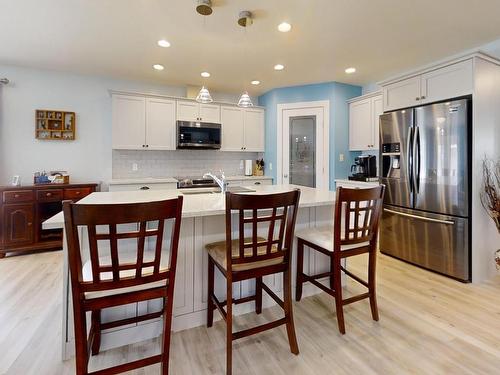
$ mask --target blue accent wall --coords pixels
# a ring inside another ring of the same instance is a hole
[[[266,175],[270,175],[276,180],[277,155],[276,151],[277,139],[277,105],[286,103],[329,100],[330,104],[330,128],[329,133],[330,137],[329,148],[330,155],[329,159],[330,171],[330,189],[335,189],[334,178],[346,178],[354,158],[360,152],[349,152],[349,117],[347,100],[362,94],[362,87],[335,82],[322,83],[274,89],[262,95],[258,99],[259,105],[266,107],[265,120],[265,149]],[[339,161],[339,153],[344,153],[345,157],[343,162]],[[269,171],[269,163],[273,164],[273,170]]]

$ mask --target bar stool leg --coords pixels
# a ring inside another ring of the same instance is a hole
[[[171,335],[171,326],[173,311],[173,296],[174,292],[172,287],[170,285],[168,288],[168,293],[167,297],[163,299],[163,315],[164,333],[162,343],[162,354],[161,371],[162,375],[168,375],[169,369],[169,354]]]
[[[345,335],[345,327],[343,309],[342,289],[341,280],[340,256],[334,253],[332,257],[334,259],[332,273],[333,271],[334,283],[335,297],[336,311],[339,329],[340,333]]]
[[[302,296],[303,280],[303,268],[304,248],[304,244],[302,240],[298,238],[297,243],[297,264],[296,287],[296,301],[300,301]]]
[[[97,311],[92,311],[91,316],[91,323],[92,327],[91,331],[95,332],[94,333],[94,337],[93,338],[91,351],[92,355],[96,355],[98,354],[100,349],[101,335],[101,326],[100,328],[101,320],[101,310],[95,310]]]
[[[215,270],[214,267],[214,263],[211,257],[209,255],[208,260],[208,292],[207,299],[208,303],[207,308],[207,327],[212,327],[213,323],[213,314],[215,306],[212,297],[214,290],[214,274]]]
[[[86,315],[79,304],[75,307],[79,311],[74,313],[75,337],[76,375],[88,375],[88,363],[89,359],[87,345],[87,332]]]
[[[259,314],[262,312],[262,277],[257,277],[256,280],[256,285],[255,287],[256,289],[255,293],[256,297],[255,304],[256,309],[256,313]]]
[[[293,315],[292,299],[291,286],[291,279],[290,270],[285,271],[283,276],[284,282],[284,306],[286,322],[286,326],[289,343],[291,352],[296,355],[299,355],[299,350],[295,331]]]
[[[372,316],[373,320],[378,321],[379,319],[378,309],[376,295],[376,258],[377,254],[375,250],[372,250],[369,255],[368,274],[368,281],[370,297],[369,297]]]
[[[232,282],[231,277],[227,279],[226,311],[227,315],[226,322],[226,365],[226,375],[232,375],[232,340],[233,342],[232,333]]]

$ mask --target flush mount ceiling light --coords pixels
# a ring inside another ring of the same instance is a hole
[[[160,64],[155,64],[154,63],[153,68],[156,70],[160,71],[164,70],[164,66]]]
[[[213,100],[207,88],[204,87],[206,86],[203,86],[198,94],[196,98],[196,101],[200,103],[209,103],[213,102]]]
[[[291,24],[290,24],[286,22],[283,22],[278,25],[278,30],[283,33],[288,32],[290,31],[292,27]]]
[[[283,70],[284,69],[284,65],[280,64],[276,64],[274,67],[274,70],[279,71]]]
[[[345,73],[348,74],[352,74],[356,72],[356,68],[352,67],[348,67],[350,68],[345,69]]]
[[[239,100],[238,105],[240,107],[248,108],[253,106],[253,104],[247,92],[245,91],[241,96]]]
[[[196,7],[196,11],[200,14],[204,16],[206,16],[211,15],[213,11],[212,6],[212,4],[210,0],[198,0],[198,3]]]
[[[165,48],[167,48],[171,46],[170,42],[167,41],[162,39],[157,42],[158,46]]]
[[[258,80],[255,80],[251,81],[251,84],[254,85],[259,85],[260,83],[260,81]]]
[[[212,75],[208,72],[203,72],[202,71],[201,76],[205,78],[208,78]]]

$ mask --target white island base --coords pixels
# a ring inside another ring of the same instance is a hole
[[[175,284],[173,330],[177,331],[206,324],[207,294],[207,254],[203,246],[208,243],[223,240],[225,235],[224,198],[223,194],[202,194],[198,195],[185,195]],[[324,190],[289,185],[255,186],[256,191],[248,194],[262,194],[286,191],[296,188],[301,188],[301,194],[296,229],[332,225],[335,193]],[[162,319],[157,319],[102,331],[101,342],[101,351],[153,338],[159,336],[162,330]],[[141,202],[168,199],[183,193],[179,189],[158,191],[111,192],[100,192],[92,194],[78,202],[84,204],[96,204]],[[63,333],[62,358],[67,359],[74,355],[74,335],[66,242],[64,242],[64,258]],[[160,310],[161,300],[153,300],[102,310],[102,322],[132,317]],[[318,274],[329,270],[329,259],[318,252],[308,252],[307,247],[304,256],[304,272],[311,274]],[[233,284],[234,298],[249,296],[254,293],[254,279]],[[264,281],[273,291],[282,297],[282,273],[265,277]],[[225,299],[225,280],[217,269],[215,283],[215,293],[221,301]],[[61,213],[44,222],[44,228],[63,228],[63,217]],[[233,314],[237,315],[252,311],[255,309],[254,302],[233,306]],[[310,284],[304,284],[303,296],[319,293],[321,291]],[[84,264],[88,256],[88,247],[85,236],[82,242],[82,260]],[[295,290],[296,248],[294,240],[292,284]],[[275,301],[263,293],[263,307],[273,306]],[[164,251],[168,251],[168,243],[164,243]],[[221,317],[214,313],[216,319]]]

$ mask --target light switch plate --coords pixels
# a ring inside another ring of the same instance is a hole
[[[339,155],[339,161],[342,162],[344,161],[344,155],[345,154],[341,153]]]
[[[132,163],[132,171],[138,171],[138,164],[136,163]]]

